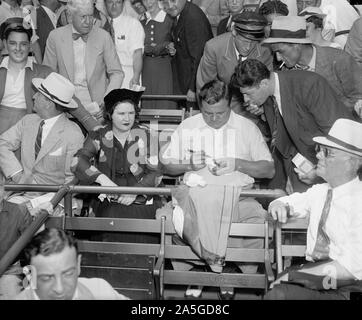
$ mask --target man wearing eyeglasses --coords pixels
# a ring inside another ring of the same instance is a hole
[[[275,220],[285,224],[289,216],[300,218],[309,218],[307,237],[306,259],[309,263],[284,271],[272,286],[273,290],[266,295],[266,299],[348,299],[352,286],[355,291],[361,285],[362,275],[362,183],[358,177],[358,172],[362,167],[362,124],[348,119],[338,119],[326,136],[319,136],[312,139],[318,146],[316,174],[327,182],[315,185],[303,193],[296,193],[273,201],[269,207],[269,212]]]
[[[344,106],[325,78],[315,73],[304,71],[270,72],[262,62],[252,59],[247,59],[237,65],[231,82],[232,86],[243,94],[245,102],[263,109],[272,134],[271,147],[275,162],[281,165],[276,165],[276,178],[272,187],[285,189],[288,180],[288,191],[304,191],[308,188],[308,184],[315,182],[316,176],[313,168],[317,161],[312,137],[317,135],[326,134],[338,118],[354,119],[351,111]],[[294,167],[296,157],[309,164],[309,169],[302,170],[301,166]]]

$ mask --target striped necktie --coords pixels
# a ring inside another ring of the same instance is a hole
[[[115,44],[115,32],[113,24],[113,18],[111,18],[110,21],[110,34],[113,41]]]
[[[329,255],[329,245],[330,241],[328,235],[326,234],[325,227],[326,221],[328,217],[330,210],[332,198],[332,189],[328,189],[327,195],[326,198],[321,217],[319,223],[316,242],[313,252],[311,256],[315,261],[318,260],[323,260],[328,259]]]
[[[37,157],[41,148],[42,140],[42,135],[44,123],[45,123],[43,119],[40,123],[36,139],[35,144],[35,159],[37,159]]]
[[[276,141],[278,129],[278,124],[280,120],[281,122],[281,117],[277,102],[275,96],[271,96],[272,102],[273,102],[274,116],[272,128],[271,147],[272,152],[273,152],[276,146]]]

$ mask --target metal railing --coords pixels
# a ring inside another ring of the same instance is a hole
[[[56,192],[51,201],[54,209],[64,196],[64,210],[66,216],[72,216],[72,195],[76,193],[107,194],[131,194],[154,195],[171,195],[172,188],[130,187],[110,187],[86,186],[74,185],[78,180],[74,180],[67,185],[36,185],[24,184],[22,185],[8,184],[4,186],[6,191],[46,192]],[[47,212],[41,212],[31,224],[12,246],[0,261],[0,276],[2,275],[25,247],[34,235],[44,223],[47,219],[49,215]],[[278,189],[274,190],[262,189],[250,189],[241,191],[240,197],[246,197],[267,198],[272,199],[284,196],[286,192]]]

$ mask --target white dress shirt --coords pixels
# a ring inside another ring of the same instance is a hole
[[[52,128],[56,122],[62,115],[63,114],[59,114],[59,115],[48,119],[44,119],[43,131],[42,132],[42,140],[41,144],[43,145],[45,140],[50,132]]]
[[[80,36],[77,40],[73,40],[74,62],[74,81],[73,83],[75,87],[75,95],[82,103],[86,108],[92,101],[89,91],[87,82],[86,73],[85,60],[86,48],[86,44]],[[73,27],[72,28],[72,33],[79,33]]]
[[[358,280],[362,280],[362,183],[357,177],[349,182],[334,188],[330,210],[326,221],[325,230],[330,240],[329,253],[329,257],[338,262],[354,276]],[[311,255],[315,246],[319,223],[322,213],[328,190],[330,187],[327,183],[314,185],[303,193],[296,193],[274,200],[287,203],[293,208],[291,215],[298,218],[304,218],[309,217],[309,224],[307,232],[307,239],[306,260],[313,261]]]
[[[7,69],[7,73],[6,78],[4,94],[3,98],[1,102],[2,105],[7,107],[21,109],[26,109],[26,104],[24,88],[25,70],[27,68],[33,69],[33,59],[28,59],[26,64],[24,68],[20,71],[16,77],[13,76],[9,70],[9,57],[4,57],[4,58],[0,66]]]
[[[225,125],[218,129],[212,128],[206,124],[201,113],[186,119],[175,130],[171,137],[171,141],[163,154],[163,158],[182,161],[189,163],[191,155],[190,150],[195,151],[204,151],[206,155],[213,159],[217,159],[229,157],[252,161],[261,161],[259,160],[273,161],[269,150],[260,131],[253,122],[231,111],[229,119]],[[220,176],[215,176],[210,173],[208,167],[197,171],[197,175],[202,175],[207,183],[244,186],[254,183],[253,178],[239,171],[234,171],[233,173]]]
[[[116,50],[122,66],[125,75],[122,86],[124,88],[129,88],[129,83],[133,76],[133,54],[138,48],[143,50],[144,46],[145,35],[143,27],[140,22],[136,19],[130,16],[128,16],[123,13],[121,15],[113,19],[113,26],[115,34],[115,44]]]
[[[278,107],[278,109],[282,117],[281,101],[280,88],[279,78],[277,73],[275,71],[274,74],[275,79],[274,96]]]

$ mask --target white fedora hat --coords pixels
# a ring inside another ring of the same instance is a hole
[[[306,19],[307,19],[312,16],[316,16],[320,18],[323,18],[327,16],[327,15],[323,13],[323,11],[318,7],[314,7],[310,6],[308,7],[307,7],[299,13],[299,17],[300,16]]]
[[[306,22],[305,18],[296,16],[279,16],[273,20],[269,37],[262,42],[265,43],[278,43],[282,42],[287,43],[293,43],[308,44],[312,43],[310,39],[306,37]]]
[[[314,137],[313,140],[319,144],[325,145],[345,151],[362,157],[362,124],[352,120],[342,118],[335,121],[329,132],[327,136],[323,137],[322,136]]]
[[[50,100],[59,105],[67,108],[74,109],[78,107],[78,104],[72,99],[74,95],[75,91],[75,87],[69,80],[57,73],[51,72],[45,79],[39,78],[33,78],[32,82],[36,89]]]

